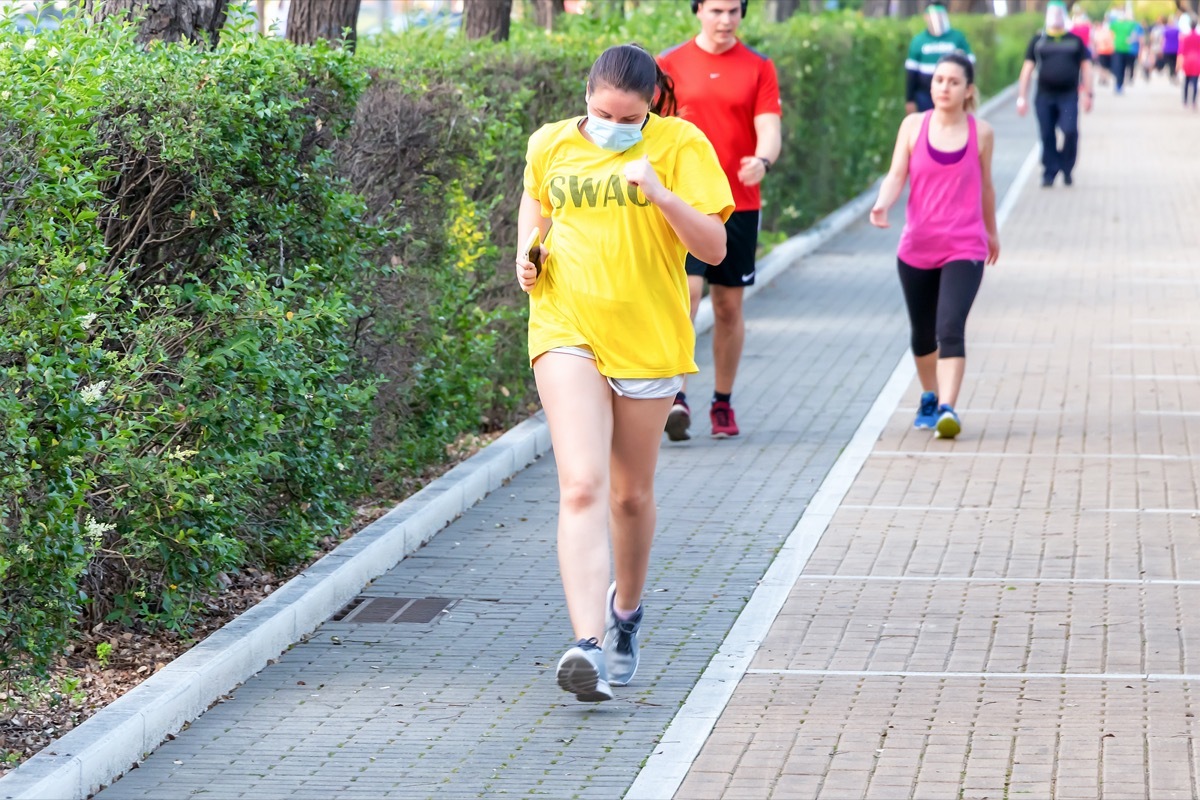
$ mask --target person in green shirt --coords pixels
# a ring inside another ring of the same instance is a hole
[[[975,60],[965,35],[951,27],[947,10],[942,4],[934,2],[928,5],[925,12],[926,30],[919,33],[912,39],[905,63],[906,75],[906,113],[913,113],[932,109],[931,83],[934,71],[940,58],[956,51],[964,53],[973,64]]]
[[[1110,12],[1109,27],[1113,35],[1114,50],[1112,58],[1112,70],[1115,82],[1115,93],[1122,94],[1127,74],[1132,71],[1131,67],[1136,63],[1140,36],[1140,26],[1136,21],[1119,9],[1114,9]]]

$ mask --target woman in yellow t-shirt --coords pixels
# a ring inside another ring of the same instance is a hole
[[[536,266],[523,251],[516,256],[516,278],[530,297],[529,354],[552,439],[559,479],[558,556],[568,611],[577,641],[558,662],[559,687],[588,702],[612,699],[611,685],[627,685],[637,668],[641,604],[655,524],[653,477],[666,417],[685,373],[697,372],[684,261],[688,251],[707,263],[721,263],[726,249],[725,221],[733,209],[732,194],[712,146],[694,124],[658,113],[674,104],[671,84],[648,52],[633,44],[604,50],[588,74],[585,116],[544,125],[530,137],[518,223],[519,242],[525,242],[536,227],[541,235]],[[610,540],[615,582],[609,584]]]

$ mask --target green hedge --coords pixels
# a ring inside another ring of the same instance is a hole
[[[347,518],[347,501],[364,486],[362,451],[375,380],[352,375],[351,322],[360,315],[349,296],[371,265],[364,255],[361,202],[336,180],[331,145],[349,119],[366,77],[346,54],[323,47],[297,49],[281,41],[231,34],[212,52],[185,46],[138,47],[127,30],[67,25],[32,37],[7,28],[0,32],[0,153],[0,196],[5,197],[0,248],[0,668],[46,664],[80,620],[143,620],[183,629],[203,592],[217,587],[220,574],[253,565],[291,563]]]

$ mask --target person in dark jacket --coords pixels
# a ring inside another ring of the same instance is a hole
[[[1078,149],[1078,116],[1081,95],[1085,112],[1090,112],[1094,95],[1090,53],[1081,38],[1067,31],[1067,11],[1064,4],[1053,0],[1047,7],[1045,28],[1030,40],[1019,79],[1017,106],[1018,114],[1023,115],[1028,111],[1027,95],[1033,74],[1037,71],[1037,92],[1035,103],[1042,142],[1043,187],[1051,187],[1060,172],[1066,185],[1072,184]],[[1058,131],[1062,132],[1062,146],[1058,145]]]

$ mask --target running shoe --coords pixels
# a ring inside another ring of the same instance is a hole
[[[639,649],[638,642],[640,627],[643,617],[643,609],[640,604],[631,620],[622,620],[617,617],[613,609],[616,587],[615,581],[609,588],[606,603],[606,626],[603,649],[610,682],[614,685],[621,686],[628,685],[636,673],[639,662]]]
[[[712,426],[712,438],[727,438],[739,435],[739,430],[736,423],[734,411],[728,402],[720,401],[713,401],[710,410],[710,419]]]
[[[613,694],[608,681],[604,653],[595,638],[581,639],[562,656],[557,666],[557,683],[564,691],[574,694],[577,700],[584,702],[599,702],[613,699]]]
[[[950,405],[943,404],[938,409],[938,414],[935,434],[935,438],[954,439],[961,431],[961,423],[954,409]]]
[[[690,410],[685,400],[677,396],[668,416],[665,428],[669,441],[683,441],[691,439],[688,431],[690,424]]]
[[[938,400],[937,395],[933,392],[924,392],[921,396],[918,410],[914,422],[914,429],[932,430],[936,426],[938,415]]]

